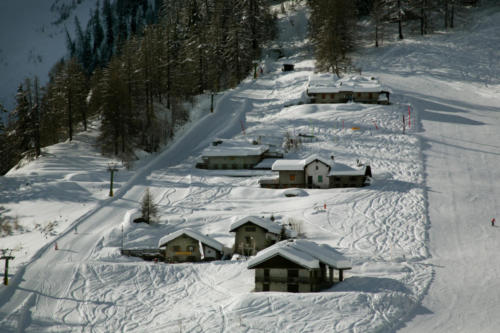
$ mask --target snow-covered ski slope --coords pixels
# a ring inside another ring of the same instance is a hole
[[[500,229],[490,225],[491,219],[500,216],[500,88],[500,6],[497,1],[482,1],[483,8],[470,9],[467,26],[459,31],[405,41],[403,47],[383,49],[362,54],[359,60],[365,69],[371,71],[385,82],[391,84],[395,92],[418,109],[422,128],[423,157],[425,164],[426,188],[430,228],[429,233],[431,258],[427,261],[434,269],[433,280],[420,308],[410,322],[403,325],[400,332],[498,332],[500,325],[500,280],[500,262],[498,255],[500,248]]]
[[[205,116],[165,151],[135,173],[127,174],[114,198],[101,201],[57,237],[58,251],[48,242],[12,279],[9,287],[0,287],[0,332],[126,332],[362,332],[421,331],[494,332],[500,321],[494,314],[498,313],[495,256],[498,250],[496,229],[488,226],[490,215],[498,213],[498,168],[494,165],[498,160],[498,83],[491,77],[487,85],[466,79],[476,67],[484,66],[484,73],[494,73],[499,64],[472,63],[483,55],[461,53],[473,44],[495,51],[495,43],[481,46],[488,37],[485,31],[500,23],[492,17],[489,25],[472,26],[473,34],[462,32],[409,40],[403,49],[389,47],[369,52],[358,60],[369,74],[375,74],[394,90],[391,106],[351,104],[339,105],[291,105],[299,100],[314,66],[305,35],[306,17],[303,8],[280,19],[281,45],[297,70],[288,74],[280,71],[278,62],[266,61],[266,74],[256,80],[248,80],[219,98],[215,113]],[[270,216],[302,220],[306,238],[333,246],[351,260],[354,266],[343,283],[317,294],[253,293],[253,274],[242,261],[168,265],[123,258],[119,254],[123,234],[124,247],[153,247],[164,234],[182,227],[192,227],[231,247],[230,223],[246,215]],[[370,163],[375,176],[371,187],[304,191],[308,195],[292,198],[285,197],[282,190],[260,189],[256,177],[238,178],[192,168],[199,152],[215,138],[240,137],[243,122],[246,136],[284,136],[286,132],[316,135],[317,141],[304,143],[300,151],[289,153],[289,157],[302,157],[310,153],[335,154],[337,160],[354,166],[356,159]],[[160,204],[160,221],[152,226],[130,224],[147,186]],[[83,197],[69,190],[65,201],[43,197],[42,180],[39,191],[30,201],[34,211],[39,207],[77,205]],[[52,184],[65,181],[87,188],[86,179],[98,180],[89,169],[79,176],[51,178]],[[446,52],[437,57],[443,40],[459,54],[452,61]],[[409,102],[412,106],[411,128],[402,133],[402,115],[407,115]],[[417,59],[434,53],[432,66],[420,67]],[[9,177],[29,176],[33,170],[26,166]],[[14,208],[15,195],[6,201],[2,193],[0,204]],[[456,79],[454,68],[462,70],[464,79]],[[38,176],[46,176],[42,158]],[[487,16],[483,13],[474,20],[481,22]],[[67,174],[61,161],[61,174]],[[95,165],[103,164],[95,157]]]

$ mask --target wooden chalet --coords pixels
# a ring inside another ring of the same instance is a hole
[[[319,245],[313,242],[304,240],[284,240],[258,253],[258,255],[248,261],[248,269],[255,269],[255,291],[259,292],[266,291],[297,292],[316,292],[322,289],[328,288],[335,284],[344,280],[344,271],[351,269],[351,264],[342,257],[336,250],[325,244]]]
[[[221,259],[224,253],[224,246],[219,242],[192,229],[182,229],[165,236],[160,239],[158,246],[163,253],[163,256],[167,262],[194,262],[216,260]]]
[[[254,255],[258,252],[274,244],[281,239],[294,237],[295,233],[281,225],[270,220],[254,216],[248,216],[233,223],[230,227],[230,231],[235,233],[234,253],[249,256]]]

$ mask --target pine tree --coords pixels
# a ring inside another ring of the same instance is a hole
[[[15,124],[14,127],[15,143],[15,147],[17,154],[22,154],[29,151],[33,148],[32,132],[32,128],[31,113],[30,111],[31,107],[29,99],[29,92],[23,88],[23,85],[19,85],[16,96],[16,106],[14,110],[10,115],[11,119],[11,123]]]
[[[110,3],[110,0],[103,0],[103,8],[102,10],[104,18],[105,28],[105,42],[103,48],[102,54],[103,62],[107,64],[110,60],[114,52],[115,43],[114,20],[115,22],[113,10]]]
[[[99,1],[97,1],[96,7],[93,15],[91,19],[92,32],[93,40],[92,49],[92,53],[94,57],[94,67],[100,67],[104,65],[102,59],[101,50],[105,36],[104,34],[104,30],[101,23],[99,5]]]
[[[99,140],[102,149],[104,153],[111,153],[117,156],[128,156],[133,154],[134,142],[134,136],[130,129],[134,127],[132,115],[129,112],[128,102],[130,98],[125,74],[124,74],[121,61],[117,58],[113,58],[103,72],[103,76],[98,88],[102,93],[102,112],[101,131]]]
[[[31,112],[31,119],[33,131],[32,132],[34,148],[35,157],[41,156],[41,132],[40,128],[41,120],[41,101],[40,92],[39,81],[37,76],[35,76],[33,84],[33,94]]]
[[[156,203],[154,203],[154,199],[150,192],[149,188],[146,188],[146,190],[142,199],[141,205],[141,209],[142,217],[147,223],[151,223],[157,217],[158,211],[158,207]]]
[[[87,109],[86,98],[88,93],[87,88],[86,79],[81,66],[75,58],[72,58],[62,66],[62,67],[55,77],[55,81],[51,88],[55,90],[51,97],[55,98],[51,102],[58,109],[66,115],[68,139],[71,141],[73,139],[74,127],[79,115],[85,131],[87,128]]]
[[[321,70],[334,72],[338,75],[349,68],[350,64],[350,60],[346,54],[354,48],[355,33],[354,29],[356,16],[355,8],[353,2],[349,0],[337,0],[333,1],[327,0],[310,0],[311,10],[311,25],[310,34],[315,50],[315,55],[317,62],[317,67]]]
[[[0,175],[3,175],[9,171],[15,164],[19,160],[20,156],[18,152],[15,148],[16,141],[15,132],[12,124],[7,124],[6,127],[2,118],[4,117],[0,117],[0,156],[3,156],[0,159]],[[4,113],[3,108],[0,112]]]

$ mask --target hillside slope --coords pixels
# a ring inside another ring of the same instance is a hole
[[[450,33],[406,40],[400,48],[387,47],[380,50],[369,50],[360,56],[359,63],[365,69],[380,77],[392,86],[396,94],[404,95],[404,101],[419,110],[422,127],[428,208],[428,213],[431,227],[429,231],[431,258],[428,262],[434,269],[433,281],[420,309],[414,313],[415,318],[401,328],[401,332],[497,332],[500,324],[498,299],[500,292],[499,269],[500,233],[499,228],[490,226],[490,219],[500,217],[500,168],[500,61],[500,7],[496,1],[483,1],[483,7],[469,9],[470,21],[465,27]]]
[[[366,50],[357,61],[368,74],[379,76],[394,92],[390,106],[356,104],[320,105],[293,105],[302,99],[305,86],[314,66],[305,34],[307,11],[299,5],[298,10],[280,16],[280,43],[288,59],[277,61],[267,58],[264,75],[255,80],[248,79],[218,98],[215,113],[204,116],[169,148],[120,182],[121,187],[114,198],[101,201],[56,238],[60,250],[54,251],[54,243],[48,243],[12,278],[9,287],[0,286],[0,332],[128,331],[195,332],[215,331],[228,332],[389,332],[398,330],[419,331],[426,327],[429,331],[492,331],[500,323],[494,314],[498,309],[492,301],[482,301],[496,295],[495,272],[487,263],[495,263],[495,228],[488,226],[489,215],[498,213],[498,189],[491,179],[497,179],[498,142],[498,83],[491,77],[486,87],[481,80],[470,82],[472,64],[462,41],[486,40],[488,26],[477,24],[466,31],[406,40],[405,46]],[[307,239],[331,245],[351,260],[353,267],[344,282],[320,293],[253,293],[253,272],[248,270],[244,261],[225,261],[202,264],[156,264],[119,256],[119,247],[155,246],[162,235],[184,227],[195,228],[231,247],[233,240],[228,225],[246,215],[268,216],[272,214],[279,220],[293,219],[301,221]],[[287,198],[282,191],[258,188],[258,177],[232,177],[227,173],[193,168],[200,151],[215,138],[255,138],[259,136],[282,138],[288,133],[314,134],[315,140],[304,142],[299,150],[289,152],[288,157],[303,157],[311,153],[336,156],[336,160],[354,166],[356,158],[370,163],[375,175],[370,187],[320,190],[306,189],[303,197]],[[130,223],[146,187],[150,188],[159,205],[160,217],[156,224],[149,226]],[[61,161],[59,178],[75,186],[89,177],[99,186],[99,182],[90,169],[82,176],[60,177],[67,173]],[[450,55],[440,51],[444,41],[461,55],[444,71]],[[412,111],[411,127],[402,133],[402,116],[407,115],[409,103]],[[296,71],[280,72],[280,61],[294,61]],[[77,202],[82,196],[80,191],[63,191],[71,201]],[[434,54],[432,63],[419,66],[418,59]],[[33,169],[19,169],[17,176],[29,176]],[[65,206],[59,200],[53,200],[54,210]],[[478,12],[474,22],[479,22],[488,14]],[[475,274],[483,277],[482,285],[473,280]],[[490,71],[494,72],[499,65],[492,59]],[[476,214],[481,224],[469,223]],[[455,70],[462,71],[462,81],[458,81]],[[477,309],[482,316],[466,316]],[[7,204],[17,198],[13,190]],[[104,161],[89,157],[98,166]],[[486,196],[486,190],[495,193],[495,197]],[[32,209],[37,210],[37,202],[30,202]]]

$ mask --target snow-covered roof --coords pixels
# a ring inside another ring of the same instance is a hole
[[[296,171],[303,170],[304,168],[304,160],[293,159],[281,159],[275,161],[272,166],[272,170],[275,171]]]
[[[383,89],[381,85],[377,79],[373,77],[363,76],[347,76],[337,81],[337,86],[340,92],[341,91],[366,92],[381,92]]]
[[[186,235],[190,237],[219,251],[223,251],[223,244],[205,235],[204,235],[197,231],[192,229],[186,228],[187,229],[182,229],[175,232],[169,234],[163,237],[159,240],[158,247],[163,247],[169,242],[183,235]]]
[[[365,175],[366,171],[366,166],[360,169],[355,169],[347,165],[340,163],[336,162],[330,170],[329,175],[330,176],[337,176],[354,175],[352,176],[361,175]]]
[[[254,216],[248,216],[246,217],[241,219],[231,224],[230,228],[230,232],[232,232],[236,229],[245,224],[248,222],[250,222],[257,225],[271,233],[279,234],[281,231],[281,227],[280,225],[269,220],[267,220]]]
[[[303,267],[310,269],[320,268],[318,267],[321,262],[337,269],[351,269],[351,264],[345,257],[329,246],[325,244],[318,245],[317,243],[305,240],[286,240],[275,244],[274,245],[259,252],[255,257],[248,261],[247,267],[250,269],[271,258],[279,255]]]
[[[332,161],[328,159],[322,157],[316,154],[313,154],[306,158],[300,160],[296,159],[292,160],[285,160],[287,159],[277,160],[272,166],[272,171],[296,171],[303,170],[307,165],[316,160],[318,160],[327,165],[331,167]]]
[[[202,155],[206,157],[229,156],[260,156],[269,149],[269,145],[255,145],[251,143],[246,141],[236,140],[225,140],[216,146],[210,146],[203,150]]]
[[[315,154],[313,154],[309,156],[304,160],[304,167],[308,165],[313,162],[313,161],[318,160],[326,165],[331,167],[333,162],[333,160],[325,158],[322,157],[322,156]]]
[[[383,87],[376,78],[368,76],[349,76],[339,79],[335,79],[335,75],[326,73],[319,76],[311,76],[309,80],[308,93],[336,93],[345,91],[352,92],[383,92],[381,91],[391,92],[388,88]]]
[[[257,169],[271,169],[275,161],[279,159],[276,158],[268,158],[264,159],[252,168]]]
[[[313,93],[327,93],[331,92],[330,90],[336,86],[335,84],[338,79],[337,75],[330,73],[322,73],[320,74],[314,74],[309,77],[308,92]]]

